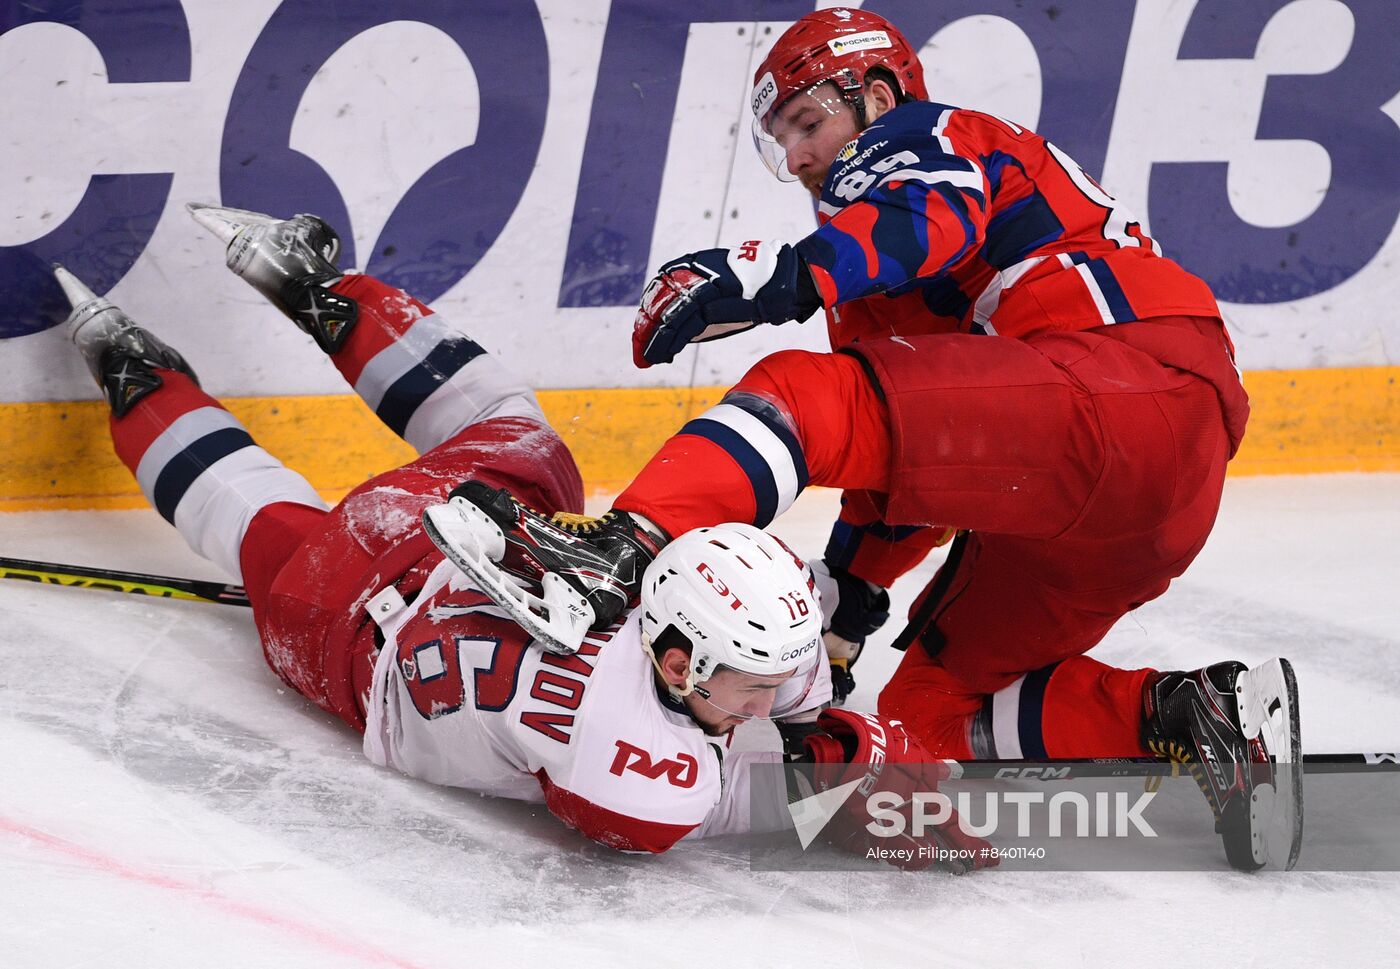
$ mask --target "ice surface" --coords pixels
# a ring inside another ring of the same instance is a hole
[[[538,808],[433,788],[373,767],[360,756],[358,737],[284,688],[263,664],[248,612],[234,608],[3,581],[0,606],[0,967],[429,967],[742,965],[747,966],[1119,965],[1212,966],[1395,965],[1400,875],[1384,874],[1071,874],[986,872],[960,879],[930,873],[755,873],[723,842],[689,844],[658,858],[623,856],[585,842]],[[1199,560],[1165,597],[1122,621],[1093,655],[1117,665],[1189,667],[1229,656],[1254,662],[1282,652],[1298,667],[1307,751],[1400,747],[1400,475],[1231,480],[1216,532]],[[0,554],[219,579],[152,511],[0,515]],[[775,529],[805,554],[820,554],[836,495],[814,490]],[[868,707],[899,657],[876,642],[860,662],[854,705]],[[936,561],[895,589],[896,610],[903,610]]]

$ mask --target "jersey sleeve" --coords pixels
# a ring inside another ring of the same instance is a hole
[[[638,815],[647,813],[630,809],[620,810],[600,803],[557,783],[542,769],[536,776],[543,792],[546,806],[556,817],[591,840],[619,850],[643,853],[662,853],[700,827],[702,822],[666,820]]]
[[[548,809],[561,820],[594,841],[625,851],[660,853],[703,824],[722,793],[722,755],[710,744],[693,740],[678,746],[675,736],[660,731],[648,738],[638,737],[635,731],[603,731],[613,742],[605,746],[603,737],[581,735],[578,739],[593,742],[569,760],[558,762],[553,773],[546,767],[536,772]]]
[[[916,567],[932,549],[948,543],[956,533],[954,529],[941,526],[890,526],[881,520],[878,511],[866,492],[848,491],[842,495],[840,515],[833,526],[824,557],[829,566],[843,569],[857,578],[888,588],[901,576]]]
[[[981,246],[986,232],[988,183],[983,167],[971,151],[959,152],[944,129],[954,110],[940,105],[918,104],[895,110],[870,127],[838,155],[824,187],[818,213],[829,220],[795,247],[807,264],[827,308],[880,293],[898,294],[947,271]]]
[[[750,833],[761,833],[793,827],[787,807],[787,791],[782,769],[783,756],[780,752],[747,750],[728,754],[724,761],[724,783],[722,795],[703,823],[686,837],[702,838]]]
[[[640,646],[639,622],[634,618],[603,651],[592,675],[566,745],[528,729],[516,731],[520,742],[530,746],[529,759],[550,812],[591,839],[625,851],[661,853],[703,823],[722,795],[722,752],[685,715],[666,709],[657,694],[650,663]]]

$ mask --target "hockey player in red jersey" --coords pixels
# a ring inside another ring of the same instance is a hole
[[[1190,673],[1114,669],[1085,655],[1125,613],[1160,595],[1201,550],[1217,514],[1226,464],[1242,440],[1249,409],[1218,308],[1206,284],[1171,261],[1128,213],[1070,158],[1032,131],[995,117],[929,101],[917,52],[892,24],[867,11],[837,8],[806,15],[780,38],[753,78],[754,138],[777,176],[802,183],[818,201],[820,228],[795,244],[759,241],[688,254],[663,265],[643,294],[632,345],[638,366],[669,362],[688,344],[826,312],[834,354],[782,351],[763,360],[714,408],[682,427],[618,499],[610,515],[586,527],[564,522],[546,554],[567,575],[569,531],[603,550],[621,548],[627,536],[665,537],[720,519],[767,525],[809,483],[845,488],[844,508],[825,558],[837,600],[831,638],[857,644],[884,620],[885,589],[955,528],[948,560],[916,603],[897,646],[912,647],[880,697],[881,713],[901,719],[936,756],[959,758],[1066,758],[1156,756],[1201,763],[1230,861],[1243,869],[1265,864],[1253,785],[1260,770],[1274,783],[1299,763],[1296,683],[1288,662],[1215,664]],[[604,616],[623,595],[602,592],[596,569],[573,582]],[[1291,865],[1300,842],[1301,801],[1279,801],[1292,815]]]
[[[662,852],[682,838],[782,826],[787,801],[779,799],[765,817],[751,818],[749,765],[783,760],[782,750],[729,753],[729,735],[746,719],[774,718],[792,755],[836,769],[878,739],[923,789],[936,790],[937,768],[896,722],[826,708],[831,688],[821,656],[819,609],[807,567],[774,538],[744,523],[696,530],[668,545],[646,570],[640,609],[591,634],[569,654],[548,653],[474,586],[425,536],[422,516],[464,478],[510,488],[546,511],[581,512],[581,481],[571,454],[544,418],[529,388],[465,334],[402,291],[336,268],[337,235],[313,215],[281,220],[241,210],[191,206],[195,218],[227,243],[227,264],[311,335],[377,416],[421,452],[416,461],[368,480],[330,510],[306,481],[258,446],[226,409],[203,392],[185,359],[60,267],[55,272],[74,306],[68,330],[110,403],[113,444],[153,505],[197,551],[245,583],[268,664],[289,686],[363,734],[369,759],[428,781],[516,799],[541,801],[563,821],[601,843],[626,850]],[[977,843],[947,823],[922,843],[966,848]],[[986,863],[967,851],[952,864],[979,868]]]

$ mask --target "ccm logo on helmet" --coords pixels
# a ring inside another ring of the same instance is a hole
[[[834,55],[842,55],[870,49],[889,48],[893,46],[887,33],[883,31],[871,31],[864,33],[849,35],[829,40],[828,45]]]

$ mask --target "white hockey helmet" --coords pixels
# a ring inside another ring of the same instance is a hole
[[[723,667],[758,676],[781,676],[813,663],[820,656],[822,619],[819,596],[809,569],[784,543],[750,524],[731,523],[688,531],[664,548],[644,573],[641,596],[642,643],[657,661],[653,646],[672,628],[691,645],[690,675],[684,687],[670,687],[673,696],[682,697]]]

